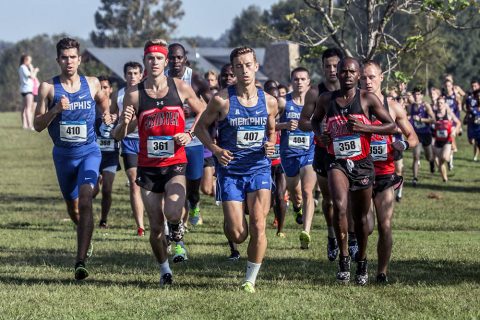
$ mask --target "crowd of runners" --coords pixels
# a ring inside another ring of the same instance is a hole
[[[115,174],[120,168],[120,154],[128,180],[131,207],[138,237],[147,234],[143,218],[145,210],[149,221],[149,240],[160,271],[160,286],[172,284],[173,274],[169,262],[178,263],[188,260],[184,237],[185,227],[200,225],[203,221],[199,204],[201,191],[222,206],[224,215],[223,229],[230,247],[230,260],[237,261],[241,257],[237,245],[248,239],[246,274],[241,289],[255,293],[255,282],[267,249],[266,225],[268,212],[273,209],[277,237],[285,237],[284,228],[288,203],[298,226],[299,248],[306,250],[326,242],[326,258],[331,261],[338,260],[337,282],[350,282],[350,263],[356,262],[354,282],[364,286],[368,281],[367,244],[376,219],[379,236],[377,246],[378,258],[376,283],[388,283],[387,270],[392,250],[392,222],[394,203],[402,200],[403,153],[410,149],[413,153],[413,187],[421,183],[418,174],[422,149],[433,174],[438,169],[444,182],[448,182],[448,171],[452,170],[459,137],[462,133],[461,110],[473,149],[473,160],[477,162],[480,142],[480,86],[477,80],[471,81],[471,90],[467,94],[446,75],[443,89],[431,88],[425,98],[425,90],[416,86],[410,93],[404,83],[392,88],[383,87],[382,67],[375,61],[358,62],[335,48],[326,49],[321,59],[323,80],[316,86],[310,80],[311,71],[301,66],[291,70],[291,82],[287,86],[271,79],[262,84],[254,77],[259,68],[254,49],[247,47],[234,48],[230,56],[230,63],[223,66],[219,75],[212,71],[202,75],[190,69],[186,49],[179,43],[169,44],[160,39],[147,41],[144,47],[143,64],[125,61],[124,72],[126,86],[114,91],[108,76],[88,77],[77,73],[81,60],[79,43],[74,39],[64,38],[57,43],[57,59],[61,74],[40,84],[34,122],[35,131],[48,130],[54,144],[53,157],[59,185],[70,216],[77,227],[77,253],[74,274],[78,281],[89,276],[86,263],[93,250],[91,239],[94,227],[93,198],[101,191],[101,216],[98,226],[107,229]],[[311,235],[313,217],[317,204],[324,215],[327,227],[326,238],[314,240]]]

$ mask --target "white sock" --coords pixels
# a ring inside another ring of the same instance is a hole
[[[402,196],[403,187],[401,187],[398,189],[397,196],[401,198]]]
[[[165,219],[164,225],[164,229],[165,231],[164,230],[165,235],[169,235],[169,230],[168,223]]]
[[[161,263],[159,263],[160,273],[161,276],[168,273],[172,274],[172,272],[169,266],[168,258],[165,262]]]
[[[261,266],[261,263],[255,263],[248,261],[247,262],[247,266],[245,280],[255,285],[255,282],[259,271]]]
[[[332,226],[328,227],[327,228],[328,232],[328,236],[329,238],[333,238],[337,237],[335,235],[334,227]]]

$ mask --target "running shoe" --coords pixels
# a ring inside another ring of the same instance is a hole
[[[377,284],[388,284],[388,279],[385,273],[381,273],[376,276],[376,280]]]
[[[182,221],[181,220],[178,224],[174,224],[169,222],[168,225],[170,240],[175,242],[179,242],[183,240],[184,232],[185,234],[185,229]]]
[[[228,261],[235,262],[239,261],[240,257],[241,257],[239,251],[235,250],[232,250],[230,255],[227,259]]]
[[[200,210],[198,206],[194,208],[191,208],[189,211],[189,221],[192,226],[194,226],[198,225],[200,218]]]
[[[327,242],[327,256],[329,261],[335,261],[338,255],[339,251],[338,243],[337,242],[336,238],[333,238],[327,237],[328,241]]]
[[[412,185],[413,187],[417,187],[418,181],[418,177],[417,179],[416,177],[412,179]]]
[[[430,172],[433,174],[435,171],[435,162],[433,161],[431,161],[429,162],[430,166]]]
[[[172,285],[173,281],[173,278],[171,273],[165,273],[160,279],[160,287],[164,287],[170,285]]]
[[[80,261],[75,264],[75,279],[78,281],[85,280],[83,279],[87,278],[89,274],[84,262],[82,261]]]
[[[185,247],[180,244],[176,244],[174,250],[173,262],[176,263],[184,262],[184,261],[188,260],[187,256],[187,252],[185,248]]]
[[[337,282],[344,284],[348,283],[350,279],[350,261],[351,261],[349,256],[344,257],[340,255],[339,260],[338,271],[336,276]]]
[[[108,227],[107,222],[105,220],[101,220],[99,223],[99,227],[102,229],[107,229]]]
[[[397,195],[395,199],[396,201],[397,202],[401,202],[402,197]]]
[[[141,237],[145,236],[145,230],[143,228],[139,227],[137,230],[137,236]]]
[[[308,232],[304,231],[302,231],[299,236],[300,244],[301,244],[300,247],[302,249],[308,249],[311,241],[311,237]]]
[[[451,162],[448,162],[448,169],[449,171],[453,170],[454,166],[453,165],[453,161],[449,161]]]
[[[354,240],[349,240],[348,243],[348,251],[350,256],[353,261],[356,261],[356,258],[359,250],[358,247],[358,243],[356,239]]]
[[[242,291],[249,293],[255,293],[255,289],[253,284],[247,281],[245,281],[242,285],[241,287]]]
[[[91,241],[88,248],[86,255],[87,259],[88,258],[92,257],[93,253],[93,245],[92,241]]]
[[[298,208],[300,209],[297,211],[293,210],[293,215],[295,220],[297,224],[303,224],[303,212],[302,208]]]
[[[282,238],[286,238],[286,234],[282,232],[277,232],[276,235],[277,237]]]
[[[357,266],[355,279],[355,283],[362,286],[366,285],[368,281],[368,274],[367,265],[368,267],[367,259],[365,259],[357,262]]]

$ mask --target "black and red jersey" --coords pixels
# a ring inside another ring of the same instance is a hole
[[[358,88],[351,102],[344,106],[340,106],[335,99],[340,96],[340,92],[336,91],[332,92],[331,99],[326,115],[326,130],[330,131],[331,141],[327,147],[328,153],[335,156],[336,159],[360,160],[368,157],[370,150],[370,144],[371,134],[357,133],[350,130],[347,125],[349,115],[356,117],[358,121],[369,125],[372,123],[362,109],[360,97],[360,91]]]
[[[184,147],[176,144],[173,139],[176,134],[185,132],[185,117],[183,109],[183,104],[180,98],[173,78],[167,78],[168,93],[163,97],[158,99],[150,97],[145,91],[144,82],[138,83],[139,101],[139,107],[137,113],[139,137],[140,141],[138,159],[138,167],[164,167],[178,164],[187,163],[186,155]]]
[[[394,155],[394,148],[392,147],[393,139],[393,135],[387,135],[371,134],[370,150],[370,154],[374,162],[375,175],[383,175],[392,174],[395,172]],[[372,115],[372,125],[380,125],[383,123],[378,120]],[[385,97],[383,104],[386,110],[389,111],[388,103]]]
[[[444,115],[440,115],[438,111],[435,113],[436,121],[434,125],[434,136],[437,141],[450,142],[452,142],[452,129],[453,125],[451,120],[450,120],[446,111]]]

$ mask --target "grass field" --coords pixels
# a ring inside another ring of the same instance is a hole
[[[480,231],[479,206],[480,163],[471,162],[471,147],[467,145],[465,136],[461,137],[460,151],[456,154],[455,167],[447,184],[442,183],[439,174],[427,174],[428,162],[422,161],[419,187],[415,189],[406,184],[403,201],[396,206],[394,222],[394,246],[389,275],[390,285],[378,286],[372,281],[365,287],[337,285],[334,280],[337,264],[326,260],[326,231],[323,215],[315,214],[312,250],[300,251],[298,238],[299,228],[288,214],[285,239],[277,239],[273,228],[268,229],[268,251],[257,282],[257,293],[252,296],[238,290],[245,271],[246,244],[241,246],[242,260],[238,263],[230,263],[225,260],[229,252],[222,230],[222,212],[210,199],[203,197],[201,206],[205,224],[185,235],[190,261],[181,265],[173,265],[175,285],[167,290],[160,289],[158,268],[151,252],[147,237],[139,238],[135,236],[134,222],[130,212],[125,174],[119,171],[114,188],[114,201],[109,220],[110,230],[94,230],[95,253],[88,265],[91,276],[80,285],[73,280],[73,268],[76,245],[76,235],[66,213],[56,180],[51,155],[52,144],[46,132],[40,134],[20,129],[20,115],[15,113],[1,113],[0,118],[0,319],[269,319],[273,318],[284,319],[476,319],[480,318]],[[375,278],[377,231],[369,239],[370,280]],[[406,181],[411,179],[411,154],[406,157]],[[99,218],[100,202],[97,198],[94,204],[96,224]],[[274,219],[271,213],[269,223]]]

